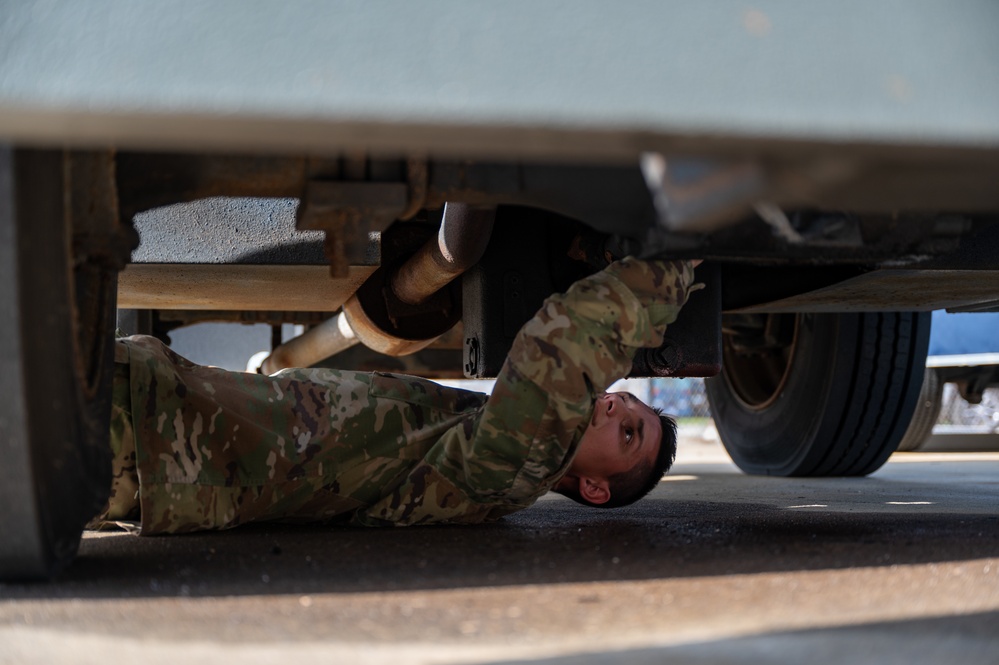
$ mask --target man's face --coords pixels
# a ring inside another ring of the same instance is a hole
[[[606,393],[597,398],[592,418],[580,442],[578,452],[573,462],[573,468],[577,473],[592,474],[606,478],[629,470],[642,461],[653,463],[660,447],[662,435],[661,422],[656,412],[628,392]]]

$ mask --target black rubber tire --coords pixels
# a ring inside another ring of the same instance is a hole
[[[896,448],[910,422],[917,403],[928,344],[930,324],[929,313],[852,313],[848,314],[786,314],[780,323],[794,326],[780,369],[769,378],[753,375],[755,365],[739,363],[730,344],[726,344],[723,374],[706,382],[706,391],[722,442],[736,464],[747,473],[780,476],[861,476],[877,470]]]
[[[915,451],[924,445],[932,433],[933,428],[939,418],[942,407],[944,382],[940,380],[938,372],[932,368],[926,368],[916,408],[909,426],[897,448],[898,452]]]
[[[62,151],[20,151],[0,146],[0,396],[0,505],[0,579],[48,578],[74,559],[85,523],[101,509],[110,488],[110,451],[107,444],[110,394],[115,273],[89,263],[74,261],[67,201],[72,190],[65,178],[70,168]]]

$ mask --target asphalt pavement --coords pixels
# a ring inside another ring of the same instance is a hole
[[[86,534],[78,561],[54,583],[0,585],[0,663],[108,663],[119,659],[151,665],[233,662],[243,665],[276,661],[366,663],[727,663],[999,663],[999,452],[897,454],[880,472],[862,479],[785,479],[749,477],[738,472],[717,444],[687,431],[675,469],[648,500],[614,511],[587,509],[554,495],[524,512],[491,525],[374,530],[307,527],[252,527],[221,533],[148,539],[118,533]]]

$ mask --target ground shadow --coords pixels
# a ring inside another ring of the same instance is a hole
[[[277,526],[251,526],[226,532],[150,538],[118,534],[85,538],[77,562],[56,580],[47,584],[0,584],[0,595],[9,598],[76,598],[331,593],[442,589],[670,578],[929,563],[999,556],[999,516],[995,512],[933,513],[793,511],[776,504],[689,499],[690,494],[659,492],[639,504],[613,511],[591,510],[561,498],[545,499],[532,508],[491,525],[376,529]]]

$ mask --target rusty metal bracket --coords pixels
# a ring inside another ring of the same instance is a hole
[[[331,274],[335,277],[347,277],[348,265],[363,263],[381,232],[405,212],[409,203],[409,187],[404,183],[311,181],[307,183],[297,213],[297,229],[302,230],[322,230],[326,232],[325,250],[331,265]]]
[[[399,216],[399,220],[407,221],[413,218],[424,206],[427,199],[429,188],[429,173],[428,164],[425,159],[411,158],[406,161],[406,174],[409,200],[407,206]]]

